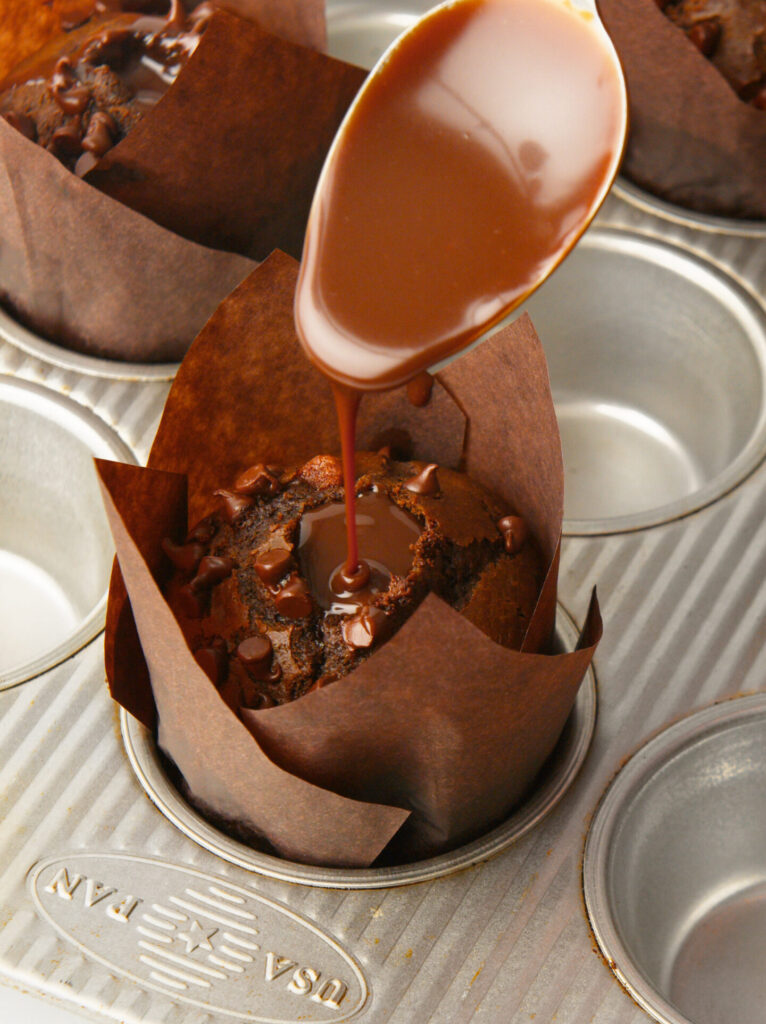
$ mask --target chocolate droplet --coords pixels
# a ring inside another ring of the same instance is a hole
[[[503,536],[505,549],[510,554],[515,554],[519,552],[526,542],[529,534],[529,529],[524,519],[518,516],[512,515],[508,515],[501,518],[497,523],[497,527]]]
[[[292,553],[286,549],[274,548],[256,555],[255,570],[262,581],[269,586],[274,586],[287,574],[292,562]]]
[[[366,561],[360,559],[357,565],[351,571],[344,564],[333,577],[330,584],[333,592],[338,594],[362,590],[369,583],[371,576],[371,567]]]
[[[198,566],[206,551],[205,546],[198,542],[194,542],[182,545],[177,545],[169,538],[164,538],[161,542],[162,549],[173,565],[181,571],[196,572]]]
[[[425,496],[437,497],[440,493],[440,487],[437,474],[438,464],[428,464],[420,473],[404,482],[404,487],[411,492]]]
[[[278,477],[271,472],[271,468],[261,464],[257,464],[242,472],[237,478],[234,485],[234,489],[237,494],[248,495],[274,495],[280,492],[281,487]]]
[[[273,663],[273,648],[270,640],[267,636],[260,634],[245,639],[237,647],[237,657],[250,676],[255,680],[276,683],[282,675],[279,663]]]
[[[426,406],[430,400],[433,388],[434,379],[431,374],[426,371],[423,371],[407,383],[406,390],[408,399],[413,406],[420,407]]]
[[[275,595],[275,604],[278,612],[287,618],[296,619],[304,618],[310,615],[313,609],[313,601],[306,584],[298,575],[292,575],[287,582]]]
[[[378,640],[382,638],[387,631],[389,624],[386,614],[379,608],[375,606],[364,606],[358,613],[343,623],[342,630],[343,638],[347,645],[353,649],[363,649],[369,647]]]
[[[221,637],[215,637],[209,646],[198,649],[194,655],[196,661],[217,688],[226,682],[228,675],[228,651],[226,643]]]
[[[230,576],[234,566],[234,561],[230,557],[207,555],[199,562],[197,574],[191,581],[189,585],[193,592],[208,589]]]
[[[248,508],[254,504],[253,499],[248,496],[241,495],[229,490],[220,489],[213,492],[222,499],[222,510],[224,515],[228,522],[233,524],[238,517]]]

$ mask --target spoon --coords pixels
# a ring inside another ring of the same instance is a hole
[[[565,257],[597,212],[619,168],[627,128],[627,100],[623,74],[616,54],[593,6],[560,0],[453,0],[435,7],[394,41],[378,62],[342,122],[320,176],[309,219],[295,305],[297,332],[309,356],[332,381],[359,391],[393,388],[471,343],[525,299]]]

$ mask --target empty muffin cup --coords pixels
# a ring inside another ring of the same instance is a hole
[[[433,6],[432,0],[408,0],[393,3],[389,0],[329,0],[327,10],[328,51],[333,57],[370,69],[382,54],[395,39]]]
[[[10,377],[0,377],[0,487],[3,497],[0,519],[0,690],[30,678],[50,668],[80,649],[103,628],[107,587],[114,549],[96,480],[92,457],[136,462],[130,450],[111,429],[94,414],[48,389]]]
[[[674,245],[629,231],[592,227],[550,279],[525,304],[545,348],[562,439],[565,473],[565,534],[602,534],[642,528],[675,519],[708,505],[743,480],[762,459],[766,446],[766,312],[754,296],[712,262]]]
[[[595,727],[597,700],[594,670],[590,666],[582,682],[573,708],[557,744],[538,776],[531,791],[506,820],[480,838],[449,852],[417,862],[392,866],[361,868],[318,867],[287,860],[248,846],[215,828],[185,801],[174,784],[151,733],[122,708],[121,713],[121,732],[130,764],[145,792],[169,821],[199,845],[225,860],[268,877],[328,888],[360,889],[387,888],[436,878],[485,860],[506,848],[538,824],[562,798],[579,772],[589,749]],[[578,630],[560,606],[557,611],[556,634],[556,651],[571,651],[577,642]]]
[[[611,967],[636,1001],[662,1024],[755,1024],[762,1021],[766,992],[762,955],[766,935],[766,694],[727,701],[691,715],[655,737],[625,765],[607,792],[595,816],[587,840],[584,862],[585,899],[594,934]]]

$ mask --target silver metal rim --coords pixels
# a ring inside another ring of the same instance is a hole
[[[742,220],[707,214],[701,214],[667,202],[641,189],[623,177],[619,177],[613,186],[613,192],[630,205],[640,210],[684,227],[716,234],[762,239],[766,238],[766,221],[752,220]]]
[[[594,227],[579,241],[578,246],[605,250],[609,252],[644,252],[649,262],[672,269],[683,263],[686,275],[713,292],[725,295],[727,303],[734,309],[741,326],[745,329],[760,367],[764,390],[760,415],[748,442],[732,462],[700,489],[673,502],[635,514],[597,519],[564,519],[563,534],[571,536],[605,535],[634,531],[673,521],[700,510],[718,500],[743,482],[766,457],[766,307],[757,297],[719,267],[699,254],[661,240],[622,228]]]
[[[140,784],[152,801],[168,820],[191,839],[215,855],[242,868],[276,879],[327,888],[360,889],[388,888],[437,878],[473,865],[500,852],[525,835],[555,807],[576,777],[589,749],[595,727],[597,703],[595,672],[590,667],[584,678],[564,733],[532,793],[505,822],[481,838],[446,854],[415,863],[377,869],[342,869],[311,866],[289,861],[257,851],[227,836],[213,827],[184,801],[166,775],[151,733],[122,708],[120,714],[121,734],[130,764]],[[559,605],[556,630],[557,640],[568,650],[573,649],[579,634],[572,620]]]
[[[661,1024],[694,1024],[657,993],[653,985],[634,964],[630,953],[622,941],[609,904],[607,880],[609,850],[620,820],[620,812],[659,766],[669,761],[686,747],[707,733],[726,728],[741,720],[766,713],[766,692],[730,699],[695,712],[665,729],[634,754],[615,777],[604,795],[591,823],[585,846],[582,881],[586,908],[593,934],[612,971],[637,1003]]]
[[[71,400],[42,386],[17,378],[0,375],[0,395],[10,396],[11,401],[19,391],[26,395],[24,404],[43,409],[53,406],[70,418],[72,423],[85,428],[86,434],[95,435],[116,460],[137,465],[137,459],[125,442],[102,420],[94,413]],[[59,644],[30,661],[25,662],[5,673],[0,681],[0,691],[4,690],[35,677],[59,664],[79,651],[99,634],[104,628],[108,593],[106,589],[99,601],[75,631]],[[88,439],[80,437],[87,445]]]
[[[0,339],[4,340],[28,354],[66,370],[74,371],[85,375],[124,381],[167,381],[173,379],[178,369],[178,363],[148,364],[125,362],[85,355],[52,343],[40,337],[17,322],[5,311],[0,308]]]

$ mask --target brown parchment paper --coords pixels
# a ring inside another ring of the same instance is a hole
[[[275,252],[222,305],[194,343],[174,383],[146,471],[112,464],[99,467],[130,600],[127,604],[119,573],[112,579],[106,635],[107,671],[113,694],[130,711],[152,726],[150,684],[156,706],[160,745],[181,769],[193,800],[225,820],[236,820],[283,850],[282,824],[259,812],[257,794],[245,812],[241,778],[255,778],[241,730],[248,729],[255,764],[270,764],[307,785],[354,801],[358,838],[387,859],[416,859],[454,846],[501,820],[528,789],[559,736],[602,629],[597,603],[592,601],[578,651],[562,655],[510,651],[498,645],[435,595],[429,596],[398,633],[350,675],[291,704],[263,711],[231,713],[196,665],[151,575],[159,574],[159,541],[184,516],[175,489],[181,473],[188,481],[189,523],[210,508],[210,491],[253,461],[298,461],[339,446],[329,388],[303,355],[291,324],[297,262]],[[411,418],[412,441],[421,457],[445,464],[457,449],[451,440],[442,458],[442,442],[452,430],[464,442],[462,460],[468,472],[490,486],[528,520],[551,568],[529,633],[548,640],[555,610],[555,578],[562,514],[562,462],[543,350],[526,316],[457,360],[438,375],[437,400]],[[326,852],[340,809],[333,818],[305,819],[300,841],[290,827],[291,857],[314,863],[339,863]],[[363,826],[357,812],[367,806],[409,812],[392,840],[392,820]],[[200,734],[215,698],[220,729],[212,750]],[[142,656],[128,627],[132,604],[149,672],[134,671]],[[378,398],[394,417],[405,395],[392,393]],[[362,866],[372,862],[347,849],[344,863]],[[368,416],[378,431],[383,413],[374,407]],[[436,425],[445,416],[452,428]]]
[[[51,340],[87,354],[143,362],[178,361],[215,307],[275,246],[300,254],[305,218],[326,149],[366,72],[316,52],[324,39],[324,12],[322,0],[231,0],[243,17],[220,11],[213,18],[197,50],[162,100],[83,182],[65,169],[52,155],[23,137],[0,118],[0,302],[24,324]],[[14,23],[24,37],[25,16],[34,28],[37,4],[11,0]],[[289,36],[273,36],[262,23]],[[0,67],[6,61],[0,36]]]
[[[717,70],[651,0],[598,0],[599,12],[617,50],[625,72],[629,98],[630,133],[622,171],[638,185],[671,202],[702,212],[734,217],[760,219],[766,217],[766,112],[752,108],[740,100]]]

